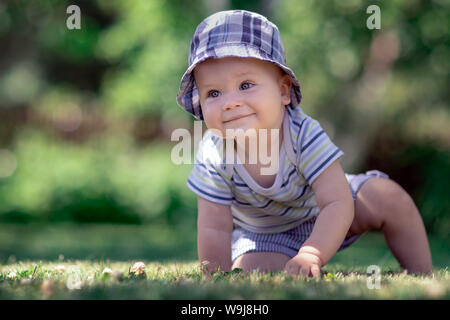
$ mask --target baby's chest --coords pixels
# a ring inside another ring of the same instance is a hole
[[[295,166],[287,163],[282,172],[279,172],[280,176],[274,175],[261,175],[259,170],[246,165],[247,172],[252,178],[254,183],[256,183],[260,186],[267,189],[272,189],[262,194],[257,189],[253,189],[242,176],[238,174],[234,176],[235,185],[234,186],[234,195],[238,202],[245,203],[259,207],[266,207],[267,201],[277,203],[283,206],[300,207],[308,206],[313,199],[313,194],[311,188],[302,175],[299,174]],[[277,187],[273,188],[276,183]]]
[[[260,172],[260,167],[255,165],[244,165],[248,173],[256,183],[260,186],[264,188],[270,188],[274,183],[276,178],[276,174],[272,175],[261,175]]]

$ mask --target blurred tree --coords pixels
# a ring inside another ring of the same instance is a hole
[[[94,108],[103,74],[110,65],[105,61],[97,59],[94,52],[100,30],[112,22],[113,17],[102,11],[93,1],[72,1],[58,0],[40,1],[18,0],[0,3],[0,73],[0,119],[7,119],[0,127],[0,146],[7,146],[13,143],[15,133],[25,125],[34,124],[46,129],[52,118],[54,110],[58,108],[64,110],[64,106],[71,105],[77,101],[90,102],[78,107],[89,113]],[[82,28],[78,30],[68,30],[66,26],[66,8],[72,2],[82,7]],[[66,98],[61,105],[47,105],[42,102],[51,100],[55,93]]]
[[[175,96],[179,85],[180,77],[186,66],[190,37],[194,27],[204,14],[200,1],[177,1],[138,0],[125,2],[100,1],[101,8],[115,14],[117,18],[115,25],[102,31],[96,50],[97,57],[118,65],[109,70],[105,75],[101,93],[102,103],[108,111],[121,118],[135,118],[149,115],[163,126],[168,122],[180,121],[187,125],[188,114],[182,112],[176,107]]]
[[[313,0],[303,1],[284,0],[274,8],[274,19],[280,28],[286,48],[288,64],[292,66],[302,85],[304,98],[301,105],[305,111],[323,121],[326,128],[328,120],[334,124],[328,128],[346,153],[346,168],[360,168],[371,145],[366,143],[384,127],[394,127],[411,140],[428,143],[429,138],[439,146],[450,147],[449,73],[450,59],[448,26],[450,21],[449,6],[446,1],[391,1],[379,3],[381,11],[381,30],[368,30],[366,26],[366,9],[372,2],[359,0],[326,2]]]

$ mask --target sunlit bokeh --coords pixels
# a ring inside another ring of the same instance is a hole
[[[16,157],[15,156],[11,151],[4,149],[0,149],[0,179],[3,178],[9,177],[13,174],[16,169],[17,165]]]

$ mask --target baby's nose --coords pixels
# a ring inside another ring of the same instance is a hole
[[[226,96],[225,102],[224,105],[224,110],[228,110],[233,109],[236,107],[242,106],[243,104],[243,102],[240,95],[237,93],[228,93]]]

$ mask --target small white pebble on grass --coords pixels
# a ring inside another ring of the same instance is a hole
[[[203,272],[207,270],[208,270],[208,265],[209,267],[210,262],[206,260],[205,260],[201,262],[200,266],[200,270]]]
[[[141,275],[145,274],[145,270],[146,266],[144,262],[140,261],[135,263],[134,263],[132,267],[131,268],[130,272],[134,273],[136,275]]]
[[[108,268],[104,268],[104,271],[103,269],[102,274],[112,274],[113,273],[112,269]]]
[[[102,273],[103,275],[107,274],[109,276],[114,278],[118,280],[120,280],[122,276],[122,274],[121,272],[117,270],[113,270],[109,268],[105,268]]]
[[[66,287],[70,290],[77,290],[81,289],[82,282],[81,281],[80,276],[76,274],[73,274],[69,276],[66,282]]]
[[[59,265],[55,267],[55,270],[60,273],[66,272],[65,271],[66,269],[64,265]]]

